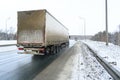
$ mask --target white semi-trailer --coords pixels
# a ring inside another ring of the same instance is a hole
[[[19,51],[17,52],[20,53],[33,54],[37,55],[54,54],[60,51],[60,49],[64,47],[69,45],[69,38],[68,29],[54,17],[47,11],[45,10],[33,10],[31,11],[19,11],[18,14],[18,20],[17,37],[17,46]]]

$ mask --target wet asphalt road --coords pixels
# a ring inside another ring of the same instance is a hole
[[[30,54],[17,54],[17,50],[10,51],[4,52],[0,52],[0,80],[33,80],[34,77],[48,66],[50,66],[48,65],[52,63],[52,61],[53,61],[59,57],[66,49],[69,49],[67,48],[63,50],[62,51],[55,55],[49,56],[34,56]]]
[[[58,57],[50,64],[48,65],[50,66],[48,66],[37,75],[33,80],[70,80],[72,73],[72,69],[73,65],[72,61],[73,63],[76,53],[76,52],[78,48],[75,47],[75,46],[71,46],[73,47],[67,48],[58,56],[60,57]]]

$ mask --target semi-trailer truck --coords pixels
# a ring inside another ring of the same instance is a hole
[[[18,11],[17,16],[18,14],[17,19],[18,19],[17,24],[18,28],[17,26],[17,41],[18,53],[32,54],[37,55],[42,55],[53,54],[58,53],[61,49],[62,48],[69,45],[69,36],[68,29],[60,22],[45,9],[41,10],[37,10],[25,11]]]

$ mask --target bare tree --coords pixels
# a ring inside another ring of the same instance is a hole
[[[11,27],[6,31],[8,32],[0,30],[0,40],[12,40],[16,39],[16,32],[15,34],[14,29],[15,28]],[[6,36],[7,36],[7,37],[6,38]]]

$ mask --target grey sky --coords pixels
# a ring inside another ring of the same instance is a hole
[[[92,35],[100,31],[106,30],[105,29],[105,9],[104,5],[105,0],[0,0],[0,14],[1,12],[0,19],[0,29],[5,29],[7,23],[7,28],[12,27],[14,27],[16,31],[17,23],[17,16],[16,11],[25,10],[43,9],[46,9],[61,22],[69,29],[69,33],[72,34],[78,34],[83,35],[84,33],[84,20],[81,18],[84,18],[86,22],[86,34],[91,35]],[[120,23],[120,9],[119,11],[120,5],[120,0],[108,0],[108,9],[109,17],[108,15],[109,22],[108,20],[109,26],[109,32],[112,32],[117,30],[117,27]]]

